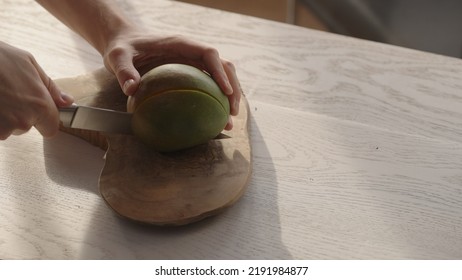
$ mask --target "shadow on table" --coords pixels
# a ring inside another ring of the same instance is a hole
[[[251,135],[253,150],[253,173],[248,188],[241,199],[234,205],[221,214],[190,225],[178,227],[156,227],[137,224],[118,217],[107,207],[103,200],[92,211],[91,221],[82,240],[80,252],[71,258],[86,259],[290,259],[291,255],[282,243],[277,196],[277,179],[268,150],[255,122],[251,117]],[[61,135],[56,139],[44,142],[44,152],[49,154],[45,163],[48,176],[61,185],[97,193],[97,182],[101,168],[101,161],[95,161],[96,157],[102,156],[102,152],[89,147],[87,143],[70,135]]]
[[[81,243],[80,251],[71,258],[84,259],[291,259],[292,257],[282,242],[277,193],[278,182],[270,154],[262,137],[257,124],[250,114],[253,156],[253,172],[248,188],[241,199],[234,205],[221,214],[187,226],[163,228],[136,224],[118,217],[106,205],[102,199],[93,211],[93,215]],[[102,156],[104,152],[79,139],[69,139],[70,135],[60,135],[57,140],[44,142],[45,153],[53,154],[52,160],[47,156],[46,168],[49,177],[60,184],[93,192],[99,196],[97,184],[100,172],[103,166]],[[120,1],[124,6],[124,10],[129,14],[137,14],[128,1]],[[77,49],[86,49],[81,38],[76,37]],[[81,51],[82,59],[85,60],[85,52]],[[92,155],[87,153],[97,153]]]

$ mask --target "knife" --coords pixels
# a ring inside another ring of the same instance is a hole
[[[58,108],[59,110],[59,117],[64,127],[74,128],[104,132],[114,134],[133,134],[131,126],[132,114],[130,113],[100,108],[73,104],[69,107]]]

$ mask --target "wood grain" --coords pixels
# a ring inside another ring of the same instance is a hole
[[[462,64],[460,60],[331,34],[170,1],[126,1],[122,7],[142,25],[162,34],[183,34],[217,47],[222,55],[235,63],[250,105],[254,171],[247,192],[236,205],[219,216],[190,226],[169,230],[152,229],[126,223],[114,216],[97,194],[97,179],[103,163],[101,150],[64,134],[52,140],[43,140],[36,131],[0,142],[0,258],[81,259],[393,259],[462,259],[462,110]],[[101,67],[101,60],[94,51],[34,4],[19,0],[5,2],[0,12],[3,19],[0,30],[1,39],[30,50],[53,78],[73,76]]]
[[[248,104],[244,95],[239,109],[240,113],[233,121],[234,127],[232,131],[222,133],[222,137],[216,138],[195,147],[172,153],[160,153],[152,150],[132,135],[115,135],[61,127],[63,131],[79,137],[105,150],[105,162],[99,181],[99,190],[106,203],[120,216],[136,222],[153,225],[185,225],[218,214],[238,201],[246,189],[251,173],[251,150],[248,129]],[[58,87],[73,96],[76,104],[127,112],[127,98],[121,90],[115,77],[104,68],[74,77],[55,80]]]

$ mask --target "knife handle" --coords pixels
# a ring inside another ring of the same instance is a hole
[[[64,107],[58,108],[59,112],[59,117],[64,127],[70,127],[74,118],[75,113],[78,107],[75,103],[68,107]]]

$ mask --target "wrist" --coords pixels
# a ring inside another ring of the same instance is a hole
[[[134,24],[130,22],[125,18],[121,16],[115,15],[111,15],[111,18],[101,18],[101,22],[96,34],[95,34],[94,38],[89,38],[88,40],[98,51],[103,56],[107,51],[118,39],[123,37],[127,34],[133,32],[137,29]]]

